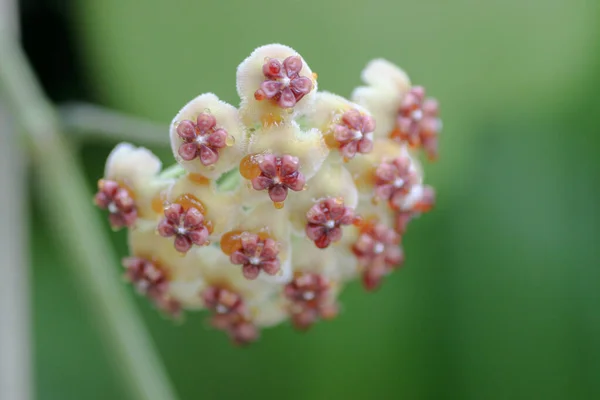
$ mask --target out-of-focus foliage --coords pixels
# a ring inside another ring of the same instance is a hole
[[[359,82],[359,72],[370,58],[385,57],[404,67],[415,83],[422,84],[440,100],[444,126],[439,163],[427,167],[428,180],[438,188],[438,208],[410,227],[404,242],[408,260],[403,270],[391,276],[377,294],[367,294],[356,284],[343,293],[344,312],[335,321],[318,324],[308,336],[283,327],[265,331],[260,342],[246,349],[233,348],[222,333],[206,329],[202,315],[190,315],[182,326],[162,319],[145,301],[138,302],[182,399],[247,398],[331,399],[390,398],[423,399],[600,399],[600,217],[598,101],[600,62],[597,3],[582,0],[399,1],[383,0],[355,3],[336,0],[236,1],[82,0],[74,3],[72,19],[84,57],[84,73],[93,85],[92,98],[105,105],[167,123],[184,103],[201,92],[211,91],[235,104],[235,67],[258,45],[277,41],[297,48],[319,75],[319,87],[348,95]],[[118,387],[92,322],[64,268],[60,251],[53,247],[44,229],[35,229],[34,257],[37,390],[40,399],[122,399],[124,392]],[[112,144],[85,147],[82,152],[92,188]],[[113,234],[120,255],[126,255],[125,236]]]

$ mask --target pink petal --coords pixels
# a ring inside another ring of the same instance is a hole
[[[299,172],[295,179],[291,182],[286,181],[286,183],[287,187],[294,191],[299,191],[303,190],[305,186],[306,180],[303,174]]]
[[[242,264],[246,263],[248,259],[245,254],[244,255],[240,250],[234,252],[230,255],[230,259],[231,263],[236,264]]]
[[[103,192],[99,192],[95,194],[94,200],[95,204],[99,207],[105,209],[107,208],[111,201],[111,198],[104,193]]]
[[[198,115],[197,120],[197,126],[200,131],[200,132],[205,133],[209,131],[213,128],[214,128],[216,124],[216,120],[214,116],[210,114],[204,113],[202,113]]]
[[[245,254],[250,255],[254,255],[258,246],[259,239],[258,235],[249,233],[247,232],[243,232],[240,238],[241,240],[241,244]]]
[[[282,202],[287,198],[288,190],[285,186],[278,184],[271,186],[268,192],[269,194],[270,199],[274,202]]]
[[[202,164],[206,166],[211,165],[217,162],[219,158],[218,152],[214,151],[210,148],[208,146],[202,145],[200,147],[200,160]]]
[[[250,264],[244,264],[243,268],[242,269],[243,274],[246,279],[253,280],[257,278],[261,269],[258,266]]]
[[[171,222],[177,225],[179,224],[179,221],[180,217],[183,213],[183,208],[180,204],[176,203],[172,203],[174,204],[170,204],[164,211],[164,214],[167,219]]]
[[[293,79],[290,83],[290,84],[292,91],[296,94],[300,94],[305,95],[309,93],[312,89],[312,82],[309,78],[305,77],[299,77],[295,79]]]
[[[281,71],[282,64],[276,59],[269,59],[263,66],[263,74],[268,77],[271,78],[277,78],[282,76]]]
[[[385,254],[385,261],[390,265],[394,267],[399,267],[403,263],[404,259],[404,255],[401,247],[392,245],[387,247]]]
[[[261,89],[264,93],[267,98],[272,98],[276,95],[282,90],[283,86],[283,84],[277,81],[271,80],[267,80],[262,83],[260,87]]]
[[[175,228],[168,220],[164,219],[162,219],[159,223],[157,227],[157,230],[160,236],[165,237],[169,237],[175,235]]]
[[[336,125],[334,128],[334,136],[335,140],[342,143],[350,141],[354,139],[354,133],[344,125]]]
[[[362,138],[364,139],[359,140],[358,145],[358,149],[357,147],[358,152],[363,154],[371,152],[373,148],[373,141],[367,138]]]
[[[193,243],[200,246],[205,244],[207,241],[209,234],[208,230],[204,227],[201,227],[201,228],[191,231],[188,232],[188,236],[192,243]]]
[[[190,240],[185,236],[179,235],[178,234],[175,238],[174,242],[174,246],[177,251],[181,253],[186,253],[191,248],[192,244]]]
[[[299,158],[288,155],[284,155],[281,159],[281,170],[280,175],[284,177],[290,175],[294,173],[298,170],[299,166]]]
[[[330,230],[327,234],[331,242],[335,242],[339,241],[342,237],[342,229],[338,227],[334,227],[334,228]]]
[[[362,117],[359,111],[353,109],[344,113],[342,117],[342,121],[350,128],[354,130],[360,130],[362,127]]]
[[[185,120],[180,122],[176,129],[179,136],[183,139],[193,140],[196,136],[196,133],[194,125],[191,121],[187,120]]]
[[[380,185],[375,187],[375,196],[379,199],[383,200],[387,200],[391,197],[395,190],[394,186],[392,185],[386,184],[384,185]]]
[[[261,258],[265,260],[269,260],[275,258],[279,252],[279,250],[277,242],[273,239],[267,238],[264,242],[264,246],[261,253]]]
[[[365,134],[372,132],[374,132],[376,128],[376,123],[374,118],[368,115],[364,115],[363,117],[362,126],[362,132]]]
[[[303,66],[302,61],[302,59],[298,56],[290,56],[285,59],[283,63],[287,76],[291,78],[293,77],[300,72]]]
[[[281,92],[281,96],[278,101],[278,105],[282,108],[290,108],[295,106],[296,104],[296,98],[294,94],[290,88],[286,86]]]
[[[208,144],[213,147],[220,148],[226,147],[227,133],[224,129],[218,129],[213,133],[209,135],[208,140]]]
[[[204,216],[197,208],[192,207],[187,210],[184,216],[184,227],[187,229],[193,229],[201,225],[204,221]]]
[[[270,275],[274,275],[278,273],[280,269],[280,263],[278,259],[274,259],[274,260],[267,261],[263,261],[261,264],[262,270],[266,272],[266,273]]]
[[[108,216],[110,224],[113,228],[120,228],[127,225],[124,219],[120,213],[112,214],[112,213],[108,215]]]
[[[196,158],[198,148],[196,143],[184,143],[178,148],[178,153],[182,158],[183,159],[187,161],[190,161]]]
[[[263,190],[268,188],[272,186],[274,181],[270,178],[266,177],[262,175],[259,175],[259,176],[251,180],[252,185],[255,190]]]
[[[306,234],[309,239],[314,241],[325,235],[326,235],[326,228],[320,225],[312,224],[308,224],[306,228]]]
[[[258,164],[259,168],[264,175],[271,178],[277,176],[276,156],[270,154],[265,154],[261,159]]]
[[[340,151],[343,156],[348,159],[352,159],[356,155],[357,149],[357,145],[356,141],[352,141],[340,147]]]
[[[327,221],[327,217],[325,213],[323,211],[320,205],[321,204],[316,204],[307,212],[306,217],[309,223],[316,224],[322,224],[326,222]]]

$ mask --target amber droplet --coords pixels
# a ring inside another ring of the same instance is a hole
[[[271,236],[269,233],[269,232],[268,228],[263,228],[257,232],[257,234],[261,240],[265,240],[269,238],[271,238]]]
[[[202,185],[207,185],[210,183],[210,179],[198,173],[188,173],[187,178],[191,181],[197,184]]]
[[[276,209],[282,209],[284,206],[284,202],[274,202],[273,204]]]
[[[324,138],[325,144],[331,149],[338,148],[340,147],[340,143],[336,140],[335,141],[334,135],[330,133],[330,134],[325,135]]]
[[[315,72],[313,72],[312,75],[313,79],[316,80],[318,79],[318,74]]]
[[[234,230],[224,234],[221,238],[220,245],[222,252],[227,255],[230,255],[237,250],[242,247],[241,244],[241,240],[240,236],[243,231],[241,230]]]
[[[164,211],[164,208],[165,198],[163,193],[157,195],[152,199],[151,204],[152,209],[155,213],[160,214]]]
[[[212,221],[209,220],[205,222],[204,225],[207,229],[210,235],[211,234],[212,234],[214,230],[214,226]]]
[[[240,174],[246,179],[250,180],[258,177],[261,173],[260,169],[258,165],[257,156],[254,154],[249,154],[242,158],[240,162]]]
[[[356,216],[352,224],[358,228],[359,228],[360,232],[363,233],[369,232],[373,230],[378,220],[376,216],[363,217],[361,216]]]
[[[189,193],[185,193],[176,198],[174,202],[179,204],[187,211],[189,208],[193,207],[197,209],[203,214],[206,215],[206,209],[202,202],[193,195]]]
[[[389,137],[390,139],[397,140],[401,140],[403,136],[401,131],[397,126],[395,129],[390,132]]]
[[[229,148],[230,147],[234,145],[236,141],[234,136],[228,135],[226,139],[226,144]]]
[[[264,91],[258,90],[254,93],[254,98],[258,101],[262,101],[265,97]]]

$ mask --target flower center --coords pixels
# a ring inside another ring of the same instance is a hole
[[[285,87],[289,87],[291,82],[290,78],[288,77],[283,77],[280,81],[283,85]]]
[[[385,249],[384,243],[378,242],[374,245],[373,252],[376,254],[381,254]]]
[[[180,235],[185,235],[187,232],[186,228],[182,225],[184,224],[182,222],[177,228],[177,234]]]
[[[322,225],[328,229],[333,229],[335,226],[335,221],[333,220],[329,220]]]
[[[249,258],[249,263],[253,265],[259,265],[261,262],[260,258],[255,256]]]
[[[312,291],[306,291],[308,292],[304,292],[302,296],[304,300],[309,301],[315,298],[316,296],[314,292]]]
[[[215,311],[219,314],[225,314],[230,310],[225,305],[221,304],[217,304],[215,308]]]
[[[423,117],[423,113],[421,109],[420,108],[415,110],[411,112],[411,118],[416,121],[420,121]]]
[[[400,178],[396,178],[393,184],[393,186],[397,188],[401,188],[404,184],[405,183],[404,179]]]
[[[206,144],[207,138],[203,135],[198,135],[195,140],[195,141],[198,145],[202,145]]]
[[[355,140],[359,140],[363,138],[363,134],[362,132],[358,130],[355,130],[351,132],[353,132],[353,136]]]
[[[117,206],[114,202],[110,202],[108,205],[108,210],[111,214],[115,214],[119,212],[119,210]]]

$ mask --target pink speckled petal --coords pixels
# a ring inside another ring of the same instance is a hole
[[[198,148],[196,143],[184,143],[178,148],[178,153],[181,157],[183,159],[186,161],[190,161],[196,158]]]
[[[191,121],[187,120],[182,120],[177,127],[177,132],[179,136],[183,139],[192,140],[196,137],[196,133],[194,125]]]
[[[205,133],[209,131],[213,128],[214,128],[216,124],[216,120],[214,116],[206,113],[202,113],[198,115],[197,120],[197,126],[200,131],[200,132]]]
[[[218,148],[222,148],[226,147],[227,133],[224,129],[218,129],[208,137],[208,144],[212,147]]]
[[[206,166],[214,164],[218,161],[219,157],[218,153],[207,146],[201,144],[200,149],[200,160],[202,164]]]
[[[273,185],[268,191],[270,199],[274,202],[283,202],[287,198],[288,190],[285,186],[277,184],[278,185]]]
[[[302,64],[302,59],[298,56],[290,56],[285,59],[283,63],[284,68],[287,75],[287,76],[291,78],[298,74],[301,70],[303,65]]]
[[[295,96],[291,89],[288,86],[281,91],[281,96],[278,101],[278,105],[282,108],[290,108],[295,106],[297,101]]]
[[[283,88],[283,84],[277,81],[269,80],[267,80],[262,83],[260,87],[261,89],[264,93],[267,98],[272,98],[279,93],[282,89]]]

